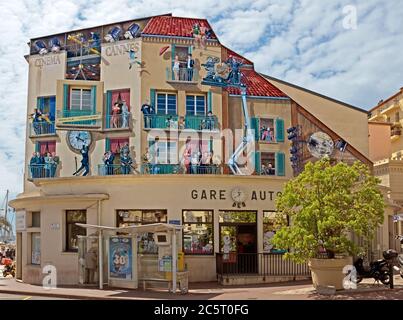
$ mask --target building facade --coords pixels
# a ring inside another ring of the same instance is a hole
[[[252,261],[250,269],[237,269],[237,273],[262,274],[261,264],[253,261],[268,261],[268,273],[274,280],[295,278],[295,273],[269,273],[282,263],[281,252],[269,243],[274,230],[275,200],[285,183],[300,172],[306,162],[315,160],[326,154],[334,161],[362,161],[370,166],[367,113],[360,109],[282,81],[258,73],[252,62],[222,45],[207,20],[175,17],[166,15],[128,21],[34,39],[30,40],[30,53],[26,57],[29,67],[26,148],[24,190],[11,204],[17,211],[17,277],[28,283],[42,283],[42,267],[49,264],[56,266],[59,284],[78,284],[78,236],[90,235],[92,231],[77,227],[76,222],[113,227],[159,222],[184,225],[178,246],[183,253],[191,281],[213,281],[223,266],[223,253],[234,257],[233,263]],[[148,237],[139,244],[139,252],[153,254]],[[228,164],[233,160],[239,146],[243,146],[236,159],[238,171],[234,172]]]

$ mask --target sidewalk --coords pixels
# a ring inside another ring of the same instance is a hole
[[[95,288],[81,287],[65,287],[49,290],[44,289],[42,286],[32,285],[20,282],[12,278],[0,278],[0,293],[31,295],[74,299],[103,300],[115,300],[119,299],[136,300],[153,299],[160,300],[345,300],[368,299],[403,299],[403,280],[399,277],[395,277],[395,289],[392,290],[385,286],[381,285],[373,285],[373,281],[367,280],[358,286],[356,290],[346,290],[338,292],[336,295],[319,295],[314,289],[310,281],[282,283],[231,287],[221,286],[216,283],[191,283],[189,293],[185,295],[168,293],[166,289],[155,289],[144,291],[140,289],[135,290],[108,288],[101,290]]]

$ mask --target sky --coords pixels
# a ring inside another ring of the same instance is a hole
[[[22,191],[26,115],[28,66],[23,56],[28,53],[27,43],[30,38],[142,17],[167,13],[179,16],[207,18],[223,44],[255,62],[255,70],[307,88],[368,110],[383,99],[397,92],[403,85],[403,40],[403,6],[400,0],[381,1],[377,0],[356,1],[350,0],[259,0],[255,1],[239,0],[201,0],[197,1],[181,0],[152,0],[148,1],[110,0],[0,0],[0,164],[0,201],[8,188],[14,196]]]

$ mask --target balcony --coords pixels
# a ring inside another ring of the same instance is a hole
[[[142,164],[141,167],[141,173],[144,174],[178,174],[180,170],[180,165],[176,164]]]
[[[38,137],[50,135],[55,135],[55,122],[53,121],[49,122],[45,121],[40,121],[36,122],[33,122],[29,124],[29,133],[30,137]]]
[[[150,115],[144,115],[144,129],[178,129],[178,116],[176,115],[164,115],[152,114]]]
[[[129,113],[125,115],[121,114],[115,115],[107,115],[105,118],[105,122],[104,126],[105,130],[111,131],[114,130],[120,131],[121,130],[130,130],[132,122],[132,115],[133,114]]]
[[[215,116],[191,116],[187,115],[185,119],[185,129],[191,129],[199,131],[214,131],[218,130],[218,118]]]
[[[57,112],[56,127],[84,127],[86,128],[101,127],[101,112],[95,112],[91,110],[58,110]]]
[[[55,164],[38,164],[36,165],[28,165],[28,179],[30,180],[42,178],[55,178],[57,175],[57,165]]]
[[[173,84],[177,83],[184,84],[190,84],[194,85],[198,83],[199,77],[198,70],[194,68],[193,69],[183,68],[179,68],[179,72],[175,72],[170,68],[166,68],[166,81],[169,83]]]
[[[102,164],[98,165],[98,174],[99,176],[118,175],[126,175],[134,173],[133,167],[129,166],[117,165],[118,164],[109,165]]]

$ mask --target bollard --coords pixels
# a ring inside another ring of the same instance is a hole
[[[389,271],[390,281],[389,286],[390,284],[390,289],[394,289],[394,279],[393,264],[391,263],[389,263]]]

